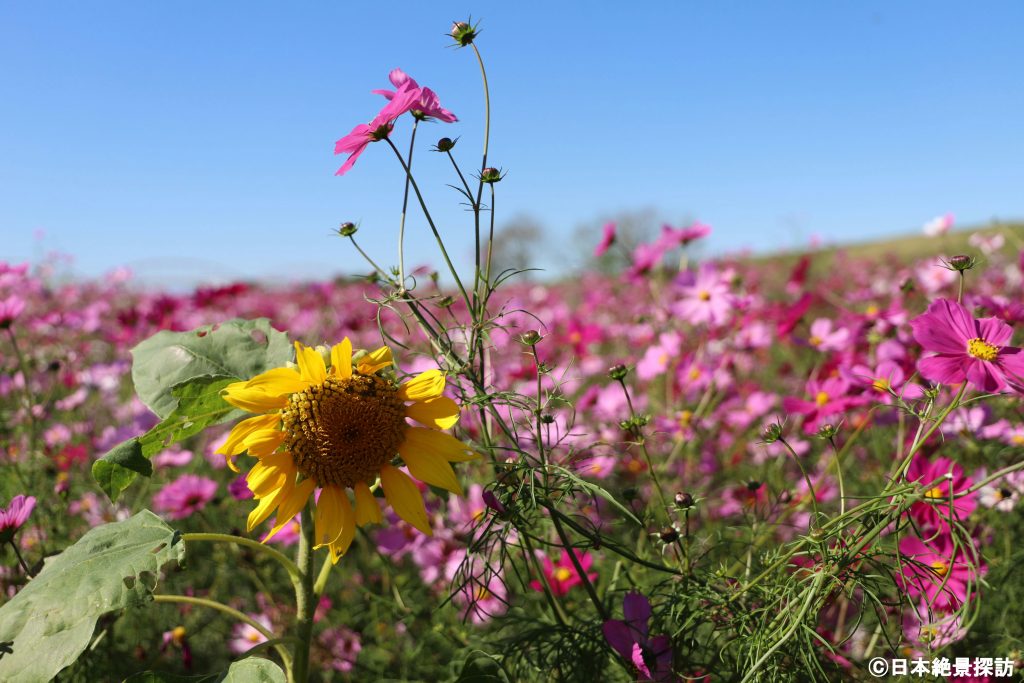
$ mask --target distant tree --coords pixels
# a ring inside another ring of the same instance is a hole
[[[617,273],[630,264],[630,256],[637,245],[655,239],[663,222],[657,211],[651,208],[627,210],[595,219],[578,225],[575,230],[573,241],[576,245],[583,270],[595,270],[605,273]],[[604,226],[610,222],[616,223],[616,243],[601,257],[594,257],[594,249],[601,239]]]
[[[518,214],[497,230],[494,239],[491,270],[493,277],[507,269],[521,270],[540,267],[544,262],[543,254],[545,229],[535,218],[526,214]],[[530,273],[524,273],[520,278],[529,278]],[[486,258],[486,244],[482,258]]]

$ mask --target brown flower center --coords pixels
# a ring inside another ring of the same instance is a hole
[[[297,468],[303,475],[315,479],[319,486],[334,485],[351,488],[356,482],[370,482],[376,477],[382,466],[390,462],[404,438],[406,428],[404,403],[398,396],[396,388],[380,377],[355,374],[349,379],[327,378],[324,383],[291,395],[282,413],[283,428],[286,434],[284,445],[292,454]]]

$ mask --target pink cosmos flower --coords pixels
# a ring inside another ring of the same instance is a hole
[[[580,585],[583,581],[574,564],[568,550],[563,549],[561,556],[557,564],[553,563],[547,555],[543,556],[543,569],[547,582],[555,596],[565,596],[573,586]],[[592,582],[597,579],[597,574],[589,572],[593,559],[590,553],[580,552],[572,550],[588,579]],[[541,581],[533,580],[530,585],[535,591],[543,592],[544,587]]]
[[[425,87],[420,88],[417,82],[400,69],[396,68],[389,73],[389,79],[396,89],[400,90],[404,87],[420,91],[420,97],[412,106],[410,110],[413,114],[421,118],[433,118],[448,123],[452,123],[458,120],[454,114],[440,105],[437,95],[430,89]],[[393,100],[397,93],[393,90],[373,90],[372,93],[381,95],[389,100]]]
[[[455,600],[464,606],[462,618],[476,624],[484,623],[494,617],[504,613],[508,609],[507,589],[499,578],[492,575],[485,584],[479,580],[473,580],[462,588],[455,596]]]
[[[684,246],[711,233],[711,227],[695,221],[691,226],[678,229],[673,228],[667,224],[663,226],[659,242],[662,243],[666,250],[680,246]]]
[[[682,340],[679,334],[672,332],[665,332],[660,335],[658,344],[647,348],[644,356],[638,363],[636,367],[638,379],[649,380],[664,374],[672,362],[677,359],[681,351]]]
[[[1009,512],[1013,510],[1024,494],[1024,472],[1012,472],[1001,479],[991,482],[978,490],[978,503],[987,508],[993,508],[1001,512]],[[978,476],[984,476],[984,471]]]
[[[611,246],[615,242],[616,236],[616,223],[610,222],[604,226],[602,239],[599,244],[595,247],[594,254],[595,257],[599,257],[606,253]]]
[[[649,601],[642,593],[630,592],[625,595],[623,603],[624,620],[610,619],[604,622],[602,629],[606,639],[613,649],[633,665],[643,681],[667,682],[680,680],[672,672],[673,654],[669,635],[649,636],[649,623],[652,613]]]
[[[856,365],[848,370],[841,369],[842,373],[854,382],[866,385],[875,393],[874,397],[882,403],[891,404],[895,400],[891,392],[906,400],[915,400],[921,398],[924,394],[923,390],[918,384],[906,382],[906,373],[898,362],[891,360],[880,360],[874,369],[864,365]]]
[[[163,653],[170,647],[176,648],[181,650],[182,664],[186,670],[191,670],[192,664],[192,653],[186,636],[187,634],[186,629],[182,626],[178,626],[171,630],[164,632],[162,636],[162,643],[159,651]]]
[[[347,135],[337,141],[334,154],[347,153],[351,154],[335,175],[342,176],[350,169],[369,144],[387,138],[392,130],[395,119],[413,109],[422,97],[421,90],[405,82],[369,124],[359,124]]]
[[[955,221],[955,217],[951,212],[934,218],[923,224],[922,230],[925,235],[932,236],[938,236],[947,233],[952,227]]]
[[[925,313],[911,321],[914,338],[925,350],[933,354],[919,360],[918,368],[922,376],[934,382],[946,384],[959,384],[967,380],[975,387],[986,392],[998,392],[1010,387],[1019,391],[1024,377],[1024,355],[1018,347],[1006,346],[1012,335],[1011,327],[997,318],[976,319],[959,303],[944,299],[933,301]]]
[[[185,474],[159,491],[153,498],[153,508],[164,513],[168,519],[183,519],[203,509],[215,496],[218,488],[217,482],[211,479],[190,474]]]
[[[729,286],[715,267],[709,264],[703,264],[691,283],[680,287],[680,299],[671,306],[673,314],[693,324],[707,323],[713,325],[721,325],[727,320],[735,305],[735,301],[729,290]]]
[[[800,399],[795,397],[787,397],[783,399],[783,408],[788,412],[805,416],[804,429],[806,433],[814,433],[823,424],[829,421],[838,422],[848,409],[860,403],[859,399],[849,396],[850,384],[844,377],[833,377],[822,380],[809,380],[806,385],[806,392],[813,400]]]
[[[839,328],[833,329],[833,322],[825,318],[818,318],[811,324],[808,342],[812,347],[820,351],[836,351],[846,349],[850,343],[851,333],[847,328]]]
[[[963,523],[977,507],[976,493],[961,495],[972,486],[973,480],[967,476],[960,465],[945,457],[939,457],[931,461],[916,456],[907,469],[907,481],[915,481],[927,486],[938,480],[936,484],[925,493],[926,502],[920,501],[913,504],[910,509],[910,514],[924,527],[932,529],[948,528],[952,520]]]
[[[942,534],[927,543],[915,536],[907,536],[900,541],[899,550],[903,558],[903,571],[899,581],[911,597],[923,596],[933,608],[942,610],[959,608],[977,588],[979,573],[969,562],[962,548],[954,548],[953,539],[947,534]]]
[[[968,630],[963,626],[961,614],[955,613],[950,613],[929,609],[926,601],[914,608],[905,610],[903,620],[903,630],[911,642],[915,643],[921,653],[939,649],[964,638]]]
[[[6,509],[0,509],[0,543],[11,541],[18,530],[27,520],[36,505],[36,498],[32,496],[25,496],[19,494],[12,499]]]
[[[342,626],[327,629],[320,634],[319,641],[331,654],[331,667],[340,672],[345,673],[351,672],[355,665],[358,655],[362,648],[360,635],[356,632]]]
[[[25,300],[15,294],[13,294],[1,300],[0,301],[0,329],[7,328],[11,326],[16,318],[22,313],[25,307]]]
[[[665,253],[664,246],[656,242],[654,243],[642,243],[636,246],[632,254],[632,262],[630,267],[626,272],[626,277],[632,280],[637,279],[648,273],[660,263]]]
[[[234,654],[239,655],[268,640],[262,633],[252,626],[246,623],[237,623],[232,627],[231,638],[228,643],[229,650]],[[264,614],[249,614],[248,616],[267,630],[272,632],[272,625],[269,617]]]

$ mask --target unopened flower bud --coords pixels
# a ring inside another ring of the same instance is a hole
[[[693,507],[694,503],[694,497],[688,492],[677,492],[674,498],[675,505],[681,509],[687,509]]]
[[[480,180],[485,183],[492,184],[500,181],[503,177],[499,169],[491,167],[487,167],[482,170],[480,176]]]
[[[659,536],[664,543],[673,543],[679,539],[679,532],[673,527],[665,527],[659,532]]]
[[[437,301],[437,305],[443,308],[448,308],[452,306],[454,302],[453,296],[446,296]]]
[[[762,439],[764,443],[773,443],[779,440],[782,436],[782,424],[774,422],[765,426],[765,427],[762,433]]]
[[[455,141],[447,137],[442,137],[436,144],[436,150],[440,152],[447,152],[454,148],[455,144]]]
[[[819,428],[817,435],[820,438],[828,440],[834,438],[838,432],[838,427],[830,423],[826,423]]]
[[[519,339],[522,344],[529,346],[534,346],[541,341],[542,337],[536,330],[529,330],[521,334]]]
[[[542,423],[547,424],[552,424],[555,419],[553,415],[547,413],[543,413],[540,417]]]
[[[468,23],[459,21],[453,23],[450,33],[451,37],[461,46],[464,47],[472,43],[477,35],[476,28]]]
[[[608,373],[609,377],[614,380],[618,381],[624,379],[628,372],[628,370],[625,365],[621,364],[617,364],[609,368]]]
[[[486,506],[500,515],[505,514],[506,510],[505,506],[500,502],[494,492],[489,490],[487,490],[482,493],[482,498]]]
[[[342,222],[338,229],[338,233],[343,237],[350,237],[357,232],[358,228],[355,223],[349,222]]]
[[[963,272],[972,269],[976,263],[975,259],[971,256],[963,254],[950,257],[946,263],[948,269],[959,272]]]

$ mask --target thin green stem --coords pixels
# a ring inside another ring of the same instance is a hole
[[[411,173],[407,173],[405,180],[401,216],[400,221],[398,246],[400,291],[405,292],[404,238],[406,219],[410,185]],[[411,169],[415,140],[418,127],[419,119],[415,119],[411,133],[408,156],[406,164],[406,169]]]
[[[353,235],[349,235],[349,239],[355,248],[383,279],[387,280],[389,277],[388,273],[381,268],[358,244],[355,240]]]
[[[184,533],[181,539],[187,543],[192,542],[220,542],[236,544],[259,552],[278,562],[286,569],[294,585],[300,580],[300,573],[296,564],[284,554],[269,546],[248,538],[226,534],[216,533]]]

